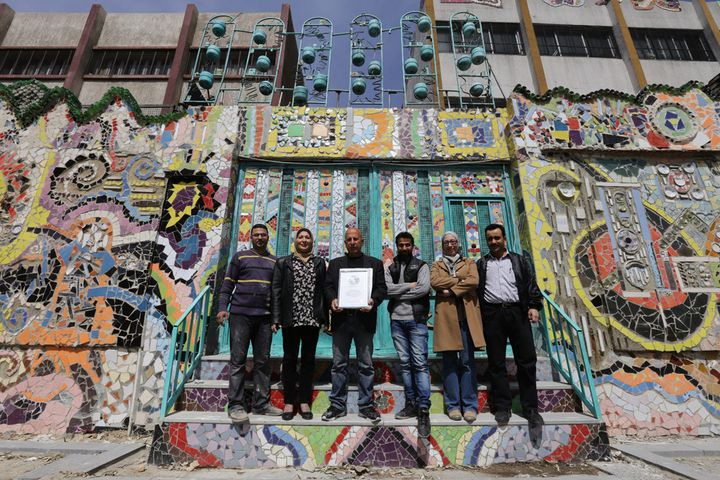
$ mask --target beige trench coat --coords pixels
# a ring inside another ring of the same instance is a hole
[[[479,279],[476,263],[472,259],[465,258],[458,266],[455,277],[450,276],[449,270],[442,260],[435,261],[431,268],[431,286],[437,293],[435,306],[434,337],[433,350],[437,352],[448,351],[461,351],[463,347],[456,305],[456,297],[463,297],[468,325],[476,349],[486,346],[483,331],[479,302],[476,291]],[[442,290],[450,290],[454,295],[441,295]]]

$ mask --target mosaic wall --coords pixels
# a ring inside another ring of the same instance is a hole
[[[161,402],[166,356],[169,346],[171,327],[177,322],[201,289],[208,285],[215,286],[216,271],[225,269],[225,259],[221,257],[221,249],[227,247],[229,226],[224,224],[228,203],[232,158],[236,143],[240,110],[232,107],[191,111],[187,117],[163,127],[157,148],[168,180],[159,223],[155,254],[148,267],[150,289],[148,301],[153,307],[145,317],[144,332],[133,421],[141,426],[157,422]]]
[[[345,158],[454,159],[497,160],[510,158],[504,132],[507,121],[504,108],[495,113],[479,113],[440,111],[429,109],[335,109],[295,107],[277,108],[257,106],[247,108],[240,128],[247,139],[242,151],[248,157]]]
[[[127,104],[118,99],[93,121],[81,124],[74,121],[65,104],[59,104],[26,128],[20,128],[12,112],[0,103],[0,244],[0,343],[5,346],[0,360],[4,374],[0,383],[0,430],[56,433],[127,424],[130,417],[142,424],[156,418],[169,330],[203,285],[214,282],[226,205],[231,155],[237,134],[238,109],[194,111],[177,123],[140,127]],[[36,84],[25,87],[17,97],[20,109],[47,92]]]
[[[720,364],[719,360],[701,361],[673,355],[669,357],[651,358],[619,358],[610,366],[596,372],[596,387],[600,396],[601,410],[610,435],[666,436],[687,435],[720,435]]]
[[[577,103],[562,97],[555,97],[546,103],[537,104],[517,94],[512,97],[513,116],[510,122],[511,130],[518,153],[522,155],[538,155],[542,150],[551,149],[595,150],[610,151],[656,151],[661,150],[684,151],[720,151],[720,124],[717,120],[718,102],[714,102],[702,91],[695,89],[682,96],[660,92],[646,94],[639,105],[620,100],[600,98],[592,102]]]
[[[468,206],[463,209],[463,223],[458,229],[459,233],[465,232],[471,252],[479,251],[480,242],[476,216],[485,215],[489,221],[504,222],[503,200],[506,192],[502,168],[498,167],[453,171],[425,171],[358,168],[267,168],[250,166],[243,169],[241,183],[238,249],[250,248],[250,229],[254,223],[267,223],[270,235],[269,250],[279,255],[288,254],[296,231],[303,226],[310,229],[315,240],[315,253],[328,259],[340,256],[344,253],[344,233],[347,228],[358,226],[365,229],[371,218],[380,218],[381,258],[390,260],[394,255],[394,239],[396,234],[408,230],[416,239],[416,252],[431,260],[441,255],[441,237],[447,227],[444,217],[444,201],[449,196],[458,195],[497,197],[496,201],[485,201],[482,206]],[[379,194],[379,206],[363,194],[363,190],[372,193],[376,188]],[[419,221],[422,215],[428,222]],[[426,244],[429,252],[422,251]],[[486,212],[476,211],[482,207]]]
[[[98,425],[149,424],[157,420],[170,329],[203,286],[214,285],[216,270],[226,268],[220,250],[228,246],[230,227],[223,224],[227,213],[233,153],[241,137],[240,155],[395,158],[508,158],[504,136],[505,112],[477,118],[468,114],[435,111],[236,108],[197,109],[175,123],[139,126],[128,103],[118,99],[96,118],[82,124],[74,121],[67,106],[60,103],[26,127],[20,128],[11,110],[0,103],[0,198],[0,342],[8,348],[2,365],[8,373],[0,386],[0,427],[31,431],[88,429]],[[273,239],[272,250],[283,240],[287,248],[292,232],[304,224],[313,228],[323,255],[342,255],[342,231],[358,222],[358,169],[319,169],[294,171],[288,236]],[[283,224],[279,214],[283,169],[242,169],[238,242],[245,246],[252,221],[267,222],[274,234]],[[416,228],[418,217],[412,174],[400,180],[395,172],[382,173],[383,191],[394,196],[393,211],[385,210],[395,228]],[[31,84],[18,91],[17,107],[28,108],[48,93],[42,85]],[[57,395],[46,398],[48,383],[34,378],[52,375],[54,388],[79,389],[82,395]]]
[[[517,96],[513,101],[515,116],[511,122],[519,155],[518,180],[522,193],[523,238],[533,255],[540,287],[550,292],[567,313],[583,327],[591,345],[603,415],[611,433],[636,435],[717,434],[720,426],[716,356],[720,342],[720,189],[720,164],[715,153],[720,147],[718,104],[696,89],[683,96],[647,93],[642,106],[600,99],[585,105],[558,98],[539,106]],[[621,157],[601,154],[618,149],[632,150]],[[655,352],[680,352],[671,358]],[[656,150],[652,156],[641,154],[641,150]]]
[[[68,432],[87,432],[98,426],[120,426],[127,420],[134,391],[134,380],[138,354],[124,349],[67,349],[50,347],[42,349],[0,349],[0,432],[18,432],[36,434],[62,434]]]
[[[599,425],[548,425],[544,427],[541,442],[535,445],[531,443],[526,426],[511,426],[501,430],[496,427],[448,426],[435,425],[429,438],[419,440],[416,427],[380,427],[328,425],[289,426],[279,425],[243,425],[188,423],[174,423],[156,427],[150,462],[156,464],[197,461],[200,467],[251,468],[293,467],[310,468],[320,466],[359,465],[417,467],[440,467],[452,464],[472,466],[486,466],[498,463],[545,460],[555,462],[599,457],[605,454]]]
[[[314,229],[322,255],[341,255],[343,229],[369,218],[381,220],[375,239],[384,257],[392,256],[392,238],[401,229],[415,233],[422,256],[438,256],[440,235],[446,228],[462,229],[470,254],[481,254],[483,223],[508,219],[507,176],[497,167],[415,170],[375,166],[260,167],[231,165],[234,152],[246,157],[334,159],[507,160],[510,154],[504,137],[507,115],[426,110],[320,109],[252,107],[243,110],[232,107],[194,110],[176,123],[140,126],[127,103],[118,99],[93,121],[77,124],[62,103],[21,129],[10,110],[0,103],[0,343],[0,431],[82,431],[101,425],[152,424],[157,420],[169,332],[197,293],[222,270],[233,227],[224,221],[236,204],[238,242],[244,247],[252,222],[267,222],[273,234],[272,250],[288,249],[293,232],[303,224]],[[720,148],[719,105],[696,89],[682,96],[648,92],[639,105],[602,99],[580,104],[558,98],[540,106],[516,94],[510,128],[519,159],[516,177],[523,238],[536,263],[539,280],[588,331],[604,413],[611,431],[656,435],[681,431],[718,433],[718,365],[711,359],[720,343],[718,299],[720,285],[720,169],[716,153]],[[404,433],[388,428],[378,437],[389,446]],[[637,405],[653,405],[650,417],[632,414]],[[231,168],[239,172],[237,194],[230,194]],[[478,201],[452,200],[454,195],[477,195]],[[625,158],[604,156],[605,152],[625,151]]]

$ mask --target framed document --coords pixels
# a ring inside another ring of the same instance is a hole
[[[371,297],[373,281],[373,272],[372,268],[340,268],[339,273],[338,298],[338,307],[345,309],[359,309],[369,306],[369,301]]]

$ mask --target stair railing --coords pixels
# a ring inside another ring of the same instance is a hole
[[[206,323],[210,305],[210,286],[206,286],[193,301],[173,328],[169,353],[166,364],[164,389],[160,414],[162,420],[173,407],[184,388],[185,383],[192,378],[195,369],[199,363],[204,350]]]
[[[218,354],[230,354],[230,333],[229,320],[223,323],[218,330]]]
[[[600,419],[601,413],[588,354],[585,335],[582,330],[552,298],[547,293],[541,292],[544,298],[543,325],[546,348],[553,366],[572,387],[580,399],[594,417]]]

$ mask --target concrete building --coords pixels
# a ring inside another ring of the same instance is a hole
[[[0,4],[0,82],[5,83],[34,78],[50,87],[63,86],[73,91],[84,105],[94,103],[111,87],[123,87],[129,90],[146,112],[166,110],[180,103],[187,91],[187,83],[201,43],[205,27],[211,19],[223,13],[199,12],[195,5],[189,3],[183,13],[109,13],[99,4],[93,5],[88,13],[33,13],[15,12],[8,4]],[[225,79],[228,85],[240,83],[249,47],[249,34],[235,34]],[[289,30],[293,30],[289,5],[284,4],[280,12],[226,13],[228,17],[235,18],[235,30],[251,31],[258,20],[268,17],[280,18]],[[282,74],[293,74],[294,69],[285,69],[286,57],[292,66],[295,62],[294,36],[283,36],[283,56],[275,61],[278,75],[286,81]],[[272,104],[279,104],[280,98],[278,94],[272,98]]]
[[[419,4],[434,20],[438,65],[442,107],[458,106],[458,90],[465,90],[464,97],[469,97],[468,86],[459,86],[456,75],[457,47],[454,54],[450,26],[454,24],[458,44],[461,12],[469,12],[482,22],[484,41],[493,75],[491,82],[493,96],[502,103],[519,83],[540,94],[559,85],[581,93],[607,88],[632,93],[654,82],[678,87],[690,80],[707,82],[720,71],[720,29],[720,2],[613,2],[537,0],[428,0]],[[199,12],[193,4],[187,5],[184,13],[107,13],[101,5],[93,5],[88,13],[15,13],[9,5],[0,3],[0,82],[6,83],[34,77],[49,86],[64,86],[76,93],[83,104],[95,102],[111,85],[127,88],[148,113],[164,106],[166,111],[184,99],[207,23],[221,13]],[[281,95],[277,88],[283,87],[289,91],[295,84],[297,64],[296,37],[280,35],[271,72],[277,74],[276,89],[269,103],[276,105],[290,103],[290,94]],[[250,34],[236,34],[223,81],[225,89],[239,91],[251,43]],[[236,29],[247,32],[263,17],[281,18],[287,31],[294,31],[289,5],[283,5],[281,12],[227,14],[236,19]],[[237,104],[237,95],[220,96],[218,104]],[[243,98],[240,103],[253,103],[252,99]]]
[[[506,98],[518,83],[539,94],[560,85],[581,94],[601,89],[611,89],[633,93],[651,83],[679,86],[691,80],[707,82],[720,71],[720,32],[717,27],[720,16],[720,3],[700,1],[650,2],[627,1],[487,0],[472,1],[452,0],[433,0],[426,4],[436,23],[442,89],[446,91],[450,104],[456,104],[458,95],[455,62],[449,28],[454,14],[468,12],[478,17],[483,26],[485,46],[497,82],[493,81],[493,93],[496,98]],[[459,31],[460,25],[455,21],[455,32]]]

